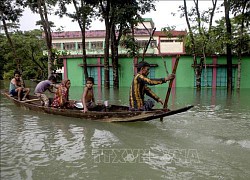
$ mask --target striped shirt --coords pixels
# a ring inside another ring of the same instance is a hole
[[[166,82],[164,78],[158,79],[150,79],[140,74],[137,74],[134,78],[131,85],[130,90],[130,99],[129,97],[130,104],[130,108],[138,110],[143,107],[144,103],[144,96],[145,94],[157,101],[157,103],[160,98],[146,85],[153,85],[162,84]]]

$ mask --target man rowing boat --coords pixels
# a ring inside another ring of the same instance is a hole
[[[139,110],[143,111],[147,111],[151,110],[154,105],[154,101],[152,99],[162,104],[163,106],[163,101],[146,85],[156,85],[165,83],[170,80],[175,78],[174,74],[169,75],[168,77],[157,79],[151,79],[147,78],[148,75],[150,71],[150,64],[145,61],[141,61],[138,65],[137,69],[138,73],[134,78],[131,85],[130,90],[130,95],[129,99],[130,105],[130,109],[135,111]],[[148,101],[144,101],[144,96],[145,94],[152,98],[147,100]]]

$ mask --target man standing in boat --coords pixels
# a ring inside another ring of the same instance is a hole
[[[151,79],[147,78],[148,75],[150,71],[150,64],[145,61],[141,61],[138,65],[137,69],[138,73],[133,79],[130,89],[129,99],[130,105],[130,109],[133,110],[137,111],[138,110],[143,111],[147,111],[151,110],[154,105],[154,101],[152,99],[162,104],[163,106],[163,101],[146,85],[156,85],[165,83],[170,80],[175,78],[174,74],[169,75],[168,77],[157,79]],[[148,101],[144,101],[144,96],[145,94],[152,98],[147,100]]]

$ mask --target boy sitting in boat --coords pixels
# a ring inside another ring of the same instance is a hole
[[[23,81],[21,77],[21,74],[17,69],[14,73],[14,78],[10,81],[10,85],[9,90],[10,95],[15,96],[17,96],[19,101],[21,100],[21,97],[23,101],[26,100],[27,95],[29,94],[30,90],[29,88],[25,88],[24,85]]]
[[[94,108],[96,106],[95,101],[93,89],[94,82],[94,78],[93,77],[90,77],[86,78],[86,84],[83,92],[82,97],[83,110],[84,113],[88,111],[89,108]]]
[[[52,93],[54,93],[53,91],[53,87],[55,88],[59,88],[57,87],[59,86],[55,85],[56,81],[56,77],[53,75],[51,75],[48,80],[45,80],[38,83],[36,87],[34,92],[38,98],[40,98],[42,105],[46,106],[47,108],[49,105],[49,98],[44,94],[46,90],[48,90]]]

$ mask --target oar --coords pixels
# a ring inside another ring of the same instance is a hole
[[[27,102],[31,102],[38,101],[41,99],[29,99],[31,100],[19,101],[25,103]]]
[[[168,107],[167,104],[168,106],[168,102],[170,95],[171,91],[173,82],[174,79],[171,79],[169,83],[169,85],[166,96],[165,101],[163,107],[163,108],[167,108]],[[172,74],[176,74],[176,72],[178,64],[180,57],[180,55],[177,55],[176,59],[172,73]],[[160,118],[161,122],[163,119],[164,118]]]

